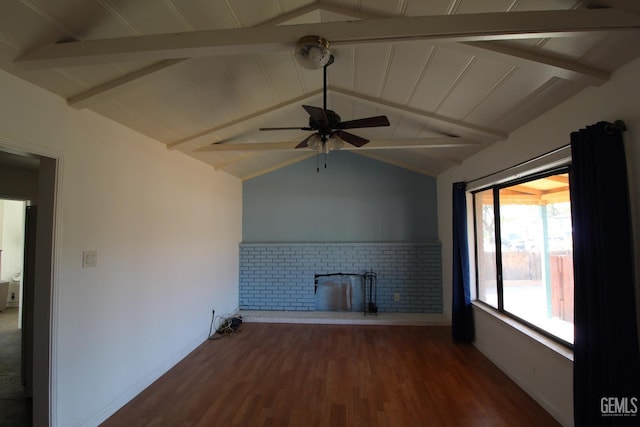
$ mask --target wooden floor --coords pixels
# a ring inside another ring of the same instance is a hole
[[[243,426],[324,426],[502,426],[537,427],[558,425],[555,420],[472,346],[452,344],[449,327],[268,324],[244,323],[237,333],[219,340],[206,342],[146,390],[106,421],[103,426]]]

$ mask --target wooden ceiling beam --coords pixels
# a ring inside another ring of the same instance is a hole
[[[570,191],[567,189],[563,189],[565,190],[547,193],[541,196],[542,202],[546,204],[566,202],[570,202]]]
[[[214,133],[242,123],[262,116],[277,110],[306,100],[322,94],[322,89],[317,89],[292,99],[253,113],[224,123],[220,125],[187,137],[167,144],[167,148],[171,149],[175,149],[180,146],[189,142],[194,142],[209,137]]]
[[[152,64],[137,70],[133,71],[84,91],[67,99],[67,104],[72,107],[78,109],[86,108],[98,101],[124,92],[140,85],[145,79],[158,72],[167,69],[188,59],[167,59]]]
[[[640,14],[640,3],[636,0],[598,0],[593,2],[595,7],[608,7],[626,11],[638,14]]]
[[[549,56],[499,44],[487,42],[461,42],[459,43],[446,43],[447,48],[466,53],[477,55],[511,65],[533,69],[547,75],[554,76],[586,85],[598,86],[609,80],[609,73],[588,67],[575,62]],[[370,14],[352,10],[322,2],[321,9],[349,16],[358,19],[374,19],[389,18],[393,15]]]
[[[575,62],[551,57],[545,55],[494,43],[486,42],[462,42],[460,43],[447,43],[447,47],[459,51],[488,58],[511,65],[529,68],[550,75],[588,85],[598,86],[609,80],[609,74],[603,71],[584,66]],[[381,15],[365,14],[322,2],[321,9],[339,13],[359,19],[372,19],[389,18],[393,15]],[[618,9],[627,10],[620,7]]]
[[[499,44],[487,42],[462,42],[460,43],[447,43],[447,48],[466,53],[477,55],[510,65],[532,69],[548,75],[574,81],[581,84],[598,86],[609,80],[609,74],[603,71],[584,66],[575,62],[549,56]],[[320,9],[339,13],[359,19],[372,19],[389,18],[393,15],[381,15],[365,14],[329,4],[323,3]]]
[[[341,150],[364,150],[405,149],[440,148],[449,148],[474,146],[479,144],[474,141],[466,138],[452,137],[419,138],[395,139],[376,139],[361,147],[356,147],[350,144],[345,143]],[[310,149],[298,149],[294,148],[300,141],[288,141],[286,142],[256,143],[231,143],[213,144],[199,148],[193,151],[200,152],[250,151],[268,151],[275,150],[306,151]]]
[[[312,24],[271,26],[124,37],[119,38],[58,43],[33,52],[27,53],[15,60],[16,64],[26,69],[37,69],[124,62],[257,53],[291,50],[297,40],[303,36],[316,34],[325,37],[335,46],[422,40],[460,42],[573,36],[590,32],[604,32],[640,29],[640,15],[612,9],[576,9],[566,10],[471,14],[391,18]]]
[[[537,70],[543,73],[588,85],[598,86],[605,82],[609,79],[609,74],[574,62],[535,53],[494,43],[478,42],[449,43],[449,47],[459,51],[490,58],[507,64],[525,67]],[[74,108],[80,109],[89,107],[96,102],[123,92],[143,83],[160,71],[168,69],[190,59],[165,59],[138,70],[129,73],[89,89],[71,97],[67,101],[68,105]],[[381,19],[391,17],[356,11],[325,2],[308,5],[259,24],[259,26],[279,25],[315,11],[326,11],[352,17],[356,19]]]
[[[358,149],[371,150],[400,149],[446,148],[450,148],[476,146],[481,145],[472,139],[452,136],[443,136],[441,137],[416,138],[381,139],[371,140],[368,144]],[[357,148],[346,143],[352,149]]]
[[[493,142],[506,139],[508,135],[498,130],[487,128],[429,112],[405,105],[395,103],[379,98],[373,97],[331,85],[330,84],[328,90],[352,99],[352,100],[361,101],[376,107],[385,107],[404,115],[414,117],[422,121],[430,121],[445,125],[447,127],[452,127],[458,130],[466,131],[474,135],[486,142]]]
[[[160,71],[164,71],[178,64],[189,60],[189,58],[180,58],[178,59],[167,59],[159,61],[148,66],[134,71],[91,88],[67,99],[68,105],[77,109],[87,108],[96,102],[123,92],[140,85],[147,81]],[[258,26],[271,26],[278,25],[304,15],[318,9],[318,5],[311,4],[268,20],[257,25]]]
[[[609,73],[579,64],[574,62],[526,51],[501,44],[488,42],[466,42],[464,43],[458,43],[452,46],[456,50],[461,51],[508,64],[526,68],[542,73],[589,86],[599,86],[609,80]]]
[[[543,190],[535,189],[522,184],[518,185],[514,185],[501,190],[500,191],[501,196],[504,194],[522,194],[535,195],[539,196],[545,193]]]
[[[547,180],[548,180],[565,184],[569,185],[569,179],[567,174],[562,174],[560,175],[553,175],[543,178]]]
[[[556,193],[560,193],[567,192],[569,191],[569,187],[567,186],[564,187],[556,188],[543,191],[543,195],[552,195]]]

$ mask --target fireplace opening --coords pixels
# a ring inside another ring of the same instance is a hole
[[[363,275],[357,274],[334,273],[332,274],[315,274],[315,307],[316,311],[364,312],[365,303],[364,280]]]

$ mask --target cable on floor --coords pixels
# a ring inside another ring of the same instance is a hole
[[[231,314],[220,316],[215,316],[215,310],[213,310],[208,337],[208,340],[217,340],[238,332],[238,329],[243,320],[241,315],[235,314]],[[214,325],[215,327],[215,333],[214,330]]]

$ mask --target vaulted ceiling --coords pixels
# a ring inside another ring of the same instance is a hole
[[[245,180],[315,155],[311,150],[294,148],[309,132],[297,130],[260,132],[260,126],[307,126],[308,117],[301,105],[322,106],[323,70],[308,70],[297,64],[292,51],[298,39],[306,35],[319,35],[330,41],[335,61],[328,69],[328,106],[346,120],[385,114],[392,125],[352,131],[372,141],[362,148],[346,147],[356,153],[428,175],[438,174],[494,142],[506,139],[510,132],[586,87],[603,85],[617,68],[640,55],[640,7],[632,0],[586,1],[564,0],[156,0],[3,0],[0,4],[0,68],[65,98],[71,107],[93,111],[223,171]]]

